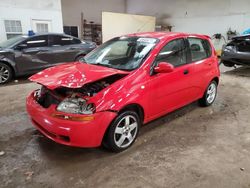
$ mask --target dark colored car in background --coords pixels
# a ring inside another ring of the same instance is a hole
[[[77,61],[82,58],[96,47],[96,43],[81,41],[80,39],[73,37],[69,35],[49,33],[50,34],[39,34],[32,36],[21,36],[15,37],[0,43],[0,84],[6,83],[14,77],[32,74],[44,69],[55,65],[60,63],[67,62]]]
[[[231,67],[235,65],[245,65],[250,66],[250,35],[244,35],[242,36],[238,36],[233,38],[231,42],[230,42],[226,45],[223,48],[221,56],[221,62],[226,66]]]

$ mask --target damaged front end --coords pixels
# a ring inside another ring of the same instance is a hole
[[[52,105],[56,105],[56,111],[68,114],[74,114],[89,115],[95,113],[96,107],[94,103],[89,101],[92,97],[112,84],[127,75],[125,74],[115,74],[99,80],[86,84],[79,88],[58,87],[54,89],[50,89],[42,85],[41,89],[37,90],[34,94],[35,100],[44,108],[48,108]],[[57,116],[61,116],[58,113]]]

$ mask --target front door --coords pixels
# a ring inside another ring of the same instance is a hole
[[[185,39],[181,38],[180,39],[176,39],[169,42],[162,48],[155,61],[152,66],[157,66],[158,63],[162,62],[166,62],[171,64],[175,67],[173,72],[169,73],[160,73],[156,74],[152,73],[150,84],[151,92],[152,90],[150,103],[150,107],[151,111],[150,115],[152,119],[153,119],[173,110],[185,105],[185,104],[189,103],[191,99],[189,94],[191,86],[189,80],[192,75],[193,65],[191,64],[187,64],[187,49]]]
[[[217,62],[217,58],[214,56],[212,56],[212,49],[208,40],[202,39],[201,38],[189,37],[187,40],[189,45],[191,60],[191,61],[195,68],[194,69],[194,75],[190,81],[192,82],[194,93],[193,98],[197,99],[202,97],[209,83],[214,76],[214,70],[216,70]]]
[[[37,36],[29,38],[20,45],[18,45],[22,47],[17,47],[15,50],[15,61],[16,61],[19,72],[26,73],[32,73],[41,70],[50,66],[53,61],[51,58],[51,53],[48,47],[48,35],[40,35],[42,36]]]

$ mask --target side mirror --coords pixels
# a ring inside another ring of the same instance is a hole
[[[173,65],[166,62],[160,62],[154,69],[154,73],[169,73],[174,71],[174,66]]]

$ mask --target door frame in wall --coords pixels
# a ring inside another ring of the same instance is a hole
[[[80,38],[79,31],[79,26],[65,26],[64,24],[63,29],[63,31],[64,33],[75,37]],[[72,34],[72,28],[76,29],[74,28],[76,28],[77,32],[76,35]],[[68,30],[67,32],[65,31]]]
[[[47,24],[48,26],[48,32],[51,32],[52,30],[52,21],[50,20],[46,20],[36,19],[32,19],[31,22],[32,29],[36,34],[37,32],[37,24]]]

